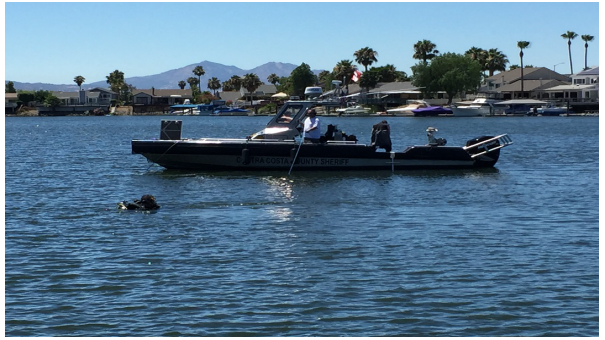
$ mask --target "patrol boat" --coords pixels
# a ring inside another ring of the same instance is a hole
[[[318,101],[287,101],[264,129],[244,138],[181,138],[182,121],[161,120],[160,139],[136,139],[131,141],[132,153],[142,155],[150,161],[168,169],[191,169],[207,171],[218,170],[259,171],[274,170],[278,171],[331,170],[343,171],[350,170],[387,170],[424,169],[456,169],[493,167],[499,159],[500,149],[513,143],[507,134],[495,136],[483,136],[468,140],[465,146],[446,146],[445,139],[433,137],[436,129],[428,128],[428,144],[411,146],[401,151],[391,151],[391,143],[388,126],[374,127],[371,144],[359,143],[355,136],[347,136],[332,125],[328,125],[328,130],[318,143],[303,142],[304,134],[300,129],[300,123],[305,117],[307,110],[325,104]]]

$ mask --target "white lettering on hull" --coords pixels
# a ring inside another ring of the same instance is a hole
[[[346,166],[350,164],[349,159],[347,158],[300,158],[296,160],[295,165],[306,166]],[[284,157],[273,157],[269,156],[263,157],[255,156],[250,158],[249,165],[253,166],[264,165],[291,165],[292,158]],[[236,162],[242,165],[242,158],[237,156]]]

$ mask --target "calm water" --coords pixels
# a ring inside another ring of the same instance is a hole
[[[158,138],[161,117],[34,117],[5,119],[5,336],[541,336],[599,336],[598,117],[451,118],[390,118],[394,150],[426,142],[425,127],[435,126],[450,145],[462,145],[468,139],[486,134],[509,133],[516,144],[503,149],[497,168],[491,171],[442,171],[326,173],[207,173],[164,170],[129,152],[131,138]],[[269,117],[171,117],[183,120],[184,137],[242,137],[263,128]],[[377,118],[323,118],[323,124],[333,123],[367,143]],[[154,194],[162,208],[154,214],[116,211],[118,201],[138,198],[144,194]]]

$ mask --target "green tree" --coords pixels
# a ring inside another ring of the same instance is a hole
[[[276,87],[277,92],[291,93],[292,83],[292,82],[290,77],[280,77],[278,82],[278,86],[277,84]]]
[[[371,48],[367,47],[364,47],[354,53],[355,61],[360,64],[364,66],[366,73],[368,69],[368,65],[370,65],[377,61],[376,55],[377,57],[378,53]]]
[[[18,96],[18,101],[22,102],[25,105],[29,105],[29,103],[35,101],[35,93],[32,91],[19,91]]]
[[[296,96],[304,97],[304,92],[306,87],[312,86],[316,83],[317,79],[316,75],[312,71],[309,65],[305,63],[303,63],[293,70],[290,75],[290,94]]]
[[[222,87],[221,83],[219,79],[215,77],[212,77],[212,78],[208,80],[208,84],[207,87],[212,90],[214,91],[214,96],[216,96],[217,92],[217,90],[221,88]]]
[[[51,107],[55,112],[55,108],[61,105],[61,100],[57,97],[51,94],[46,97],[43,102],[44,106],[49,107]]]
[[[51,96],[53,94],[49,91],[45,90],[39,90],[34,93],[34,100],[39,103],[44,103],[47,97]]]
[[[202,77],[205,73],[205,71],[202,66],[196,66],[192,71],[194,75],[198,76],[198,82],[197,84],[201,85],[201,75]]]
[[[492,48],[487,51],[485,55],[486,55],[483,68],[489,72],[489,77],[493,76],[495,71],[499,71],[502,72],[506,70],[506,66],[509,62],[508,57],[496,48]],[[482,64],[478,61],[480,65]]]
[[[374,71],[378,76],[378,81],[381,82],[410,81],[406,73],[401,71],[397,71],[396,67],[392,64],[388,64],[380,67],[374,67],[369,70]]]
[[[268,82],[274,85],[279,81],[279,78],[274,72],[267,77]]]
[[[348,94],[348,86],[350,82],[354,72],[357,68],[357,66],[352,64],[354,63],[350,60],[342,60],[336,64],[333,70],[334,77],[339,80],[343,79],[344,85],[347,89]]]
[[[223,91],[234,91],[235,89],[232,83],[231,79],[228,80],[223,82],[222,85]]]
[[[570,65],[570,74],[573,74],[573,68],[571,50],[571,40],[575,39],[575,38],[579,35],[572,31],[568,31],[560,36],[563,38],[568,40],[568,50]]]
[[[475,47],[474,46],[465,52],[465,56],[469,57],[471,59],[476,61],[482,66],[482,70],[483,72],[487,71],[487,66],[486,68],[487,60],[487,51],[481,48]]]
[[[106,75],[106,80],[107,84],[109,84],[111,91],[116,92],[114,93],[119,93],[121,88],[124,83],[124,73],[116,69],[116,70],[112,72],[107,76]]]
[[[517,41],[517,46],[520,50],[519,57],[520,55],[521,81],[521,97],[524,98],[524,81],[523,62],[523,58],[524,54],[523,50],[529,47],[530,46],[530,42],[526,41]]]
[[[517,64],[514,64],[509,66],[509,70],[512,70],[520,68],[521,67]],[[528,65],[524,65],[523,69],[524,68],[534,68],[535,66],[530,64]]]
[[[185,81],[182,80],[178,82],[178,87],[179,85],[180,89],[184,89],[187,84]]]
[[[136,89],[133,85],[124,83],[121,87],[119,93],[118,98],[121,103],[132,103],[133,101],[133,94]]]
[[[233,75],[230,79],[232,85],[235,91],[239,91],[242,85],[242,78],[236,75]]]
[[[482,73],[480,63],[460,54],[450,53],[446,53],[436,57],[428,64],[423,61],[412,67],[413,72],[412,83],[415,86],[421,88],[425,95],[430,96],[438,91],[445,91],[448,97],[448,104],[450,104],[456,94],[471,91],[475,92],[480,85]]]
[[[195,102],[197,102],[197,99],[196,99],[200,93],[200,91],[198,87],[199,82],[198,78],[193,77],[189,77],[187,80],[187,83],[189,83],[192,94],[192,97]]]
[[[582,35],[581,38],[584,42],[585,40],[585,64],[584,68],[585,70],[588,69],[587,62],[587,55],[588,43],[589,41],[593,41],[594,37],[595,36],[589,35]]]
[[[74,78],[74,81],[79,87],[80,92],[82,90],[81,85],[85,82],[85,78],[84,77],[79,75]]]
[[[243,79],[241,81],[241,86],[242,86],[247,90],[250,95],[250,100],[252,106],[253,95],[252,97],[252,95],[255,90],[263,84],[257,75],[253,73],[249,73],[244,75]]]
[[[17,92],[14,86],[14,82],[10,81],[9,80],[5,86],[5,93],[17,93]]]
[[[326,81],[331,81],[331,73],[325,69],[318,74],[318,81],[323,83],[327,86]]]
[[[414,51],[413,58],[421,60],[426,64],[428,60],[435,58],[439,52],[436,48],[436,45],[429,40],[424,40],[420,41],[413,45]]]
[[[375,68],[371,68],[369,71],[365,71],[362,75],[360,79],[359,84],[362,88],[365,88],[368,92],[370,88],[375,88],[378,83],[380,80],[380,74]]]

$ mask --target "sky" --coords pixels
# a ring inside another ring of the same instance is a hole
[[[315,70],[331,70],[341,60],[354,60],[354,52],[368,46],[378,53],[375,66],[392,65],[411,76],[411,67],[419,61],[412,58],[414,44],[421,40],[430,40],[441,53],[451,52],[462,54],[472,47],[487,49],[496,48],[509,57],[510,64],[520,64],[517,41],[530,41],[530,47],[524,51],[524,64],[553,69],[560,73],[570,73],[567,41],[560,36],[570,30],[579,35],[571,44],[574,73],[584,68],[584,42],[580,37],[586,33],[595,37],[588,47],[588,66],[599,66],[599,2],[419,2],[188,2],[171,3],[159,2],[60,2],[5,2],[5,80],[34,83],[72,84],[75,76],[82,75],[88,83],[105,80],[107,75],[117,69],[123,72],[126,78],[152,75],[204,61],[209,61],[248,70],[269,62],[280,62],[298,65],[305,63]]]

